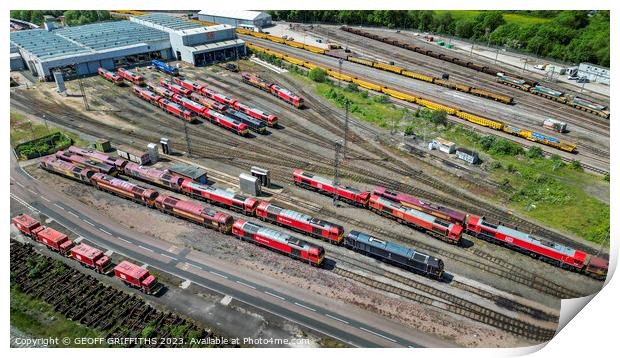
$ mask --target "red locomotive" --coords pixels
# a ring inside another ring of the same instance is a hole
[[[190,90],[182,87],[176,84],[165,79],[160,79],[160,84],[170,90],[178,94],[180,94],[184,96],[188,96],[191,92]]]
[[[155,200],[159,194],[157,191],[139,186],[117,178],[99,173],[95,173],[90,179],[92,183],[97,189],[114,194],[147,206],[154,206]]]
[[[108,256],[104,255],[103,251],[85,244],[81,243],[70,250],[70,257],[79,262],[84,266],[93,269],[98,272],[102,274],[106,274],[108,273],[112,263]]]
[[[138,86],[132,86],[132,91],[142,99],[151,103],[156,104],[163,98],[157,94]]]
[[[152,104],[156,105],[166,112],[180,118],[185,121],[190,122],[195,119],[195,113],[189,110],[185,110],[177,104],[150,91],[137,86],[132,87],[132,91],[144,100],[148,101]]]
[[[232,232],[237,238],[270,248],[294,258],[311,264],[318,267],[322,265],[324,259],[325,251],[323,247],[315,245],[305,241],[275,230],[267,228],[261,226],[238,218],[233,225]]]
[[[158,103],[159,107],[163,110],[180,118],[188,122],[192,122],[195,118],[195,113],[188,110],[184,110],[181,106],[166,99],[160,99]]]
[[[191,91],[200,92],[201,92],[204,87],[204,86],[200,84],[186,79],[182,79],[175,77],[174,76],[173,81],[174,83],[183,87]]]
[[[143,76],[135,74],[134,72],[127,70],[123,68],[119,68],[117,71],[120,76],[125,79],[135,84],[135,85],[142,86],[144,85],[144,80]]]
[[[261,109],[253,108],[241,103],[237,103],[236,110],[240,111],[250,116],[265,122],[268,126],[273,127],[277,126],[278,118],[277,116],[267,113]]]
[[[230,233],[233,224],[234,218],[228,214],[219,212],[188,201],[179,199],[169,195],[162,194],[158,196],[155,202],[155,207],[160,210],[174,216],[183,218],[203,226],[217,230],[223,233]]]
[[[247,197],[210,186],[200,184],[190,179],[185,179],[182,184],[182,191],[187,194],[194,197],[199,198],[208,202],[228,208],[232,210],[240,212],[250,216],[254,216],[258,201],[252,197]]]
[[[107,164],[94,161],[78,155],[72,153],[68,151],[58,151],[55,155],[57,159],[72,163],[78,166],[96,171],[97,172],[109,175],[116,175],[117,171],[116,167]]]
[[[333,181],[305,172],[300,169],[296,169],[293,174],[293,178],[295,185],[328,194],[333,195],[335,190],[337,195],[340,199],[352,204],[364,207],[368,206],[368,201],[370,197],[370,193],[365,191],[363,192],[354,188],[340,184],[334,186]]]
[[[190,99],[210,109],[223,113],[228,107],[225,105],[221,103],[215,101],[210,98],[201,95],[197,93],[194,92],[190,94]]]
[[[92,149],[83,148],[74,146],[70,146],[67,150],[70,152],[81,156],[94,161],[107,164],[113,166],[117,168],[117,170],[121,170],[129,162],[124,159],[117,159],[113,158],[102,152]]]
[[[177,175],[171,174],[167,171],[163,171],[156,168],[142,166],[136,163],[129,162],[124,168],[122,172],[126,175],[141,180],[175,191],[181,191],[181,185],[185,179]]]
[[[402,205],[382,197],[372,194],[369,200],[369,209],[381,215],[394,219],[399,222],[422,230],[433,236],[450,243],[457,244],[461,243],[461,238],[463,227],[457,224],[451,223],[414,209],[402,206]]]
[[[537,239],[530,235],[500,224],[497,225],[487,222],[484,217],[478,217],[470,215],[467,222],[467,232],[476,237],[492,242],[502,244],[515,250],[523,252],[531,256],[567,269],[580,272],[598,278],[604,278],[608,270],[608,261],[602,258],[588,254],[584,252],[549,241]]]
[[[146,82],[146,86],[154,92],[166,98],[173,98],[171,97],[175,94],[174,92],[169,90],[162,86],[159,86],[151,82]]]
[[[127,261],[123,261],[114,268],[115,276],[122,280],[125,284],[139,289],[146,294],[152,295],[157,293],[161,287],[158,283],[156,277],[150,274],[148,270],[132,263]]]
[[[177,94],[172,95],[172,100],[178,104],[196,113],[201,116],[204,116],[204,113],[208,108],[185,97],[181,96]]]
[[[327,241],[338,245],[342,243],[344,235],[344,227],[327,221],[311,217],[305,214],[291,210],[282,208],[268,202],[261,202],[256,209],[256,215],[260,220],[272,222],[304,233]]]
[[[238,103],[238,101],[232,98],[220,93],[216,93],[212,91],[205,89],[203,89],[203,93],[205,94],[214,100],[229,106],[235,108]]]
[[[205,118],[206,118],[212,123],[227,129],[241,136],[246,136],[249,132],[248,125],[237,120],[231,118],[223,114],[210,109],[207,109],[203,114]]]
[[[464,226],[465,222],[466,214],[445,207],[439,206],[405,194],[393,192],[386,189],[387,188],[376,186],[373,191],[374,195],[380,196],[395,202],[399,203],[404,206],[413,208],[444,220]]]
[[[271,83],[265,80],[254,74],[244,73],[241,74],[243,81],[249,84],[266,91],[290,104],[298,108],[304,107],[304,99],[297,95],[291,91],[277,84]]]
[[[90,177],[97,172],[90,169],[77,166],[75,164],[58,159],[54,157],[47,157],[42,159],[40,163],[40,167],[48,171],[56,173],[67,177],[73,179],[86,183],[90,183]]]
[[[42,226],[39,222],[26,214],[22,214],[12,219],[13,224],[22,232],[36,241],[38,241],[45,245],[49,249],[57,252],[65,256],[69,256],[69,251],[74,245],[72,241],[68,237],[68,236],[52,228]]]
[[[115,85],[119,86],[123,84],[123,81],[121,77],[115,73],[100,67],[97,71],[102,77],[111,82]]]

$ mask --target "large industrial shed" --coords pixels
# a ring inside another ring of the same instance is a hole
[[[246,52],[244,41],[237,38],[236,30],[231,26],[225,25],[205,26],[195,22],[186,21],[179,18],[162,14],[150,14],[146,15],[130,17],[130,21],[155,29],[169,33],[171,47],[175,58],[198,66],[237,58],[237,56],[244,56]]]
[[[10,39],[12,44],[17,47],[27,67],[33,74],[43,80],[51,80],[53,71],[60,70],[69,78],[76,75],[85,75],[95,73],[99,67],[113,69],[120,66],[153,58],[166,58],[171,55],[169,40],[166,32],[144,27],[128,21],[99,23],[51,30],[38,29],[15,32],[11,33]]]
[[[272,22],[271,15],[264,12],[254,11],[215,10],[203,10],[198,13],[198,19],[202,21],[211,22],[221,24],[226,24],[235,27],[249,28],[254,27],[252,30],[259,31],[264,27],[271,26]]]
[[[234,58],[245,55],[245,43],[238,39],[232,27],[224,25],[206,27],[200,24],[161,14],[151,14],[131,18],[130,21],[115,21],[49,30],[39,29],[11,32],[10,37],[11,45],[15,47],[29,70],[42,80],[49,80],[53,78],[52,72],[57,70],[63,72],[66,78],[96,73],[99,67],[110,69],[144,63],[152,58],[177,59],[197,65],[202,65]]]

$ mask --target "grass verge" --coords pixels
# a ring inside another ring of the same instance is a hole
[[[49,124],[46,126],[45,124],[35,120],[31,120],[20,113],[14,112],[10,112],[10,136],[12,145],[42,137],[50,134],[54,132],[60,132],[66,135],[73,140],[74,144],[78,146],[86,146],[89,144],[78,136],[76,133],[55,127]]]

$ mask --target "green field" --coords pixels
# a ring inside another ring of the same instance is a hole
[[[519,14],[508,13],[503,15],[504,20],[508,23],[514,23],[520,25],[538,24],[545,23],[552,20],[548,18],[543,18]],[[477,10],[433,10],[437,15],[441,15],[444,13],[450,13],[453,19],[456,21],[463,19],[472,20],[483,11]]]
[[[88,143],[80,138],[77,134],[61,129],[57,128],[50,124],[46,127],[45,124],[38,121],[32,121],[21,114],[16,112],[10,112],[10,136],[12,145],[42,137],[50,134],[54,132],[60,132],[66,135],[73,140],[74,144],[80,146],[86,146]]]

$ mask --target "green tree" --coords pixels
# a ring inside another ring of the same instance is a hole
[[[309,73],[308,77],[312,80],[316,82],[322,83],[326,81],[327,76],[325,71],[317,67],[317,68],[312,69]]]

